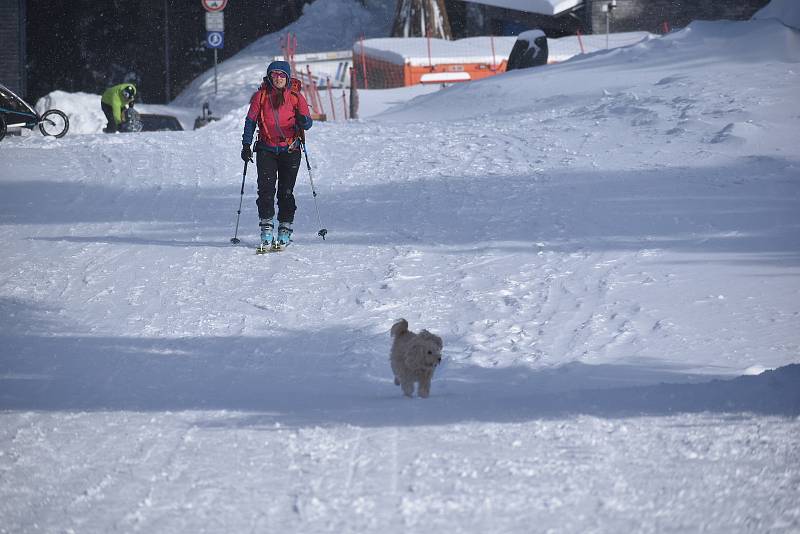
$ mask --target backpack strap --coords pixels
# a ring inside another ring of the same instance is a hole
[[[265,104],[269,99],[268,95],[268,91],[266,87],[262,85],[259,89],[259,102],[258,100],[259,108],[259,118],[261,119],[260,123],[264,124],[264,132],[259,126],[258,137],[257,141],[262,139],[266,140],[268,144],[272,144],[269,134],[268,130],[266,127],[265,118],[263,112]]]
[[[265,127],[263,133],[259,127],[258,136],[258,140],[264,139],[270,146],[278,146],[272,140],[266,127],[266,118],[264,112],[266,110],[272,111],[273,119],[276,123],[276,127],[280,130],[280,126],[277,123],[278,119],[276,110],[273,110],[267,88],[263,86],[259,90],[259,115]],[[299,92],[301,85],[300,81],[292,77],[288,92],[284,95],[291,100],[294,113],[298,112]],[[289,151],[293,151],[297,149],[299,137],[296,127],[291,137],[285,138]]]

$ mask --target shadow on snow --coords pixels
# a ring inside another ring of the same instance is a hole
[[[318,202],[330,236],[325,244],[313,237],[318,229],[312,200],[301,175],[295,192],[299,203],[295,238],[300,242],[321,245],[437,245],[474,247],[477,242],[495,250],[530,251],[541,241],[550,251],[663,249],[703,254],[687,261],[745,262],[800,265],[800,199],[796,180],[792,179],[793,162],[781,158],[741,158],[734,166],[709,168],[677,167],[654,170],[609,172],[565,171],[556,174],[476,177],[440,176],[352,188],[319,187]],[[131,227],[116,235],[82,235],[31,237],[45,241],[92,242],[164,246],[226,246],[233,233],[238,201],[238,184],[232,182],[228,188],[161,187],[128,189],[64,182],[0,182],[0,224],[60,224],[138,222],[158,223],[157,230]],[[239,236],[256,237],[255,184],[248,183]],[[737,257],[709,258],[708,253],[729,253]]]
[[[61,328],[42,310],[34,310],[14,300],[1,300],[0,369],[0,409],[43,411],[148,411],[225,410],[239,412],[226,419],[225,425],[312,425],[347,424],[363,426],[432,425],[472,421],[513,422],[587,414],[607,418],[704,412],[731,413],[747,412],[789,416],[800,415],[800,365],[791,365],[756,376],[717,380],[650,365],[589,365],[573,363],[557,368],[538,370],[520,367],[486,369],[464,362],[447,364],[435,378],[431,399],[405,399],[393,382],[387,359],[389,337],[366,339],[363,332],[329,327],[315,332],[281,331],[267,337],[197,337],[173,339],[98,337],[57,333]],[[36,331],[56,332],[44,336]]]

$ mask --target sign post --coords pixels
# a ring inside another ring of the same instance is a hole
[[[224,48],[224,16],[223,11],[227,4],[227,0],[201,0],[206,13],[205,21],[206,23],[206,47],[214,49],[214,94],[217,95],[218,89],[218,78],[217,74],[218,56],[218,49]]]
[[[203,5],[204,9],[209,12],[219,12],[223,11],[227,4],[228,0],[201,0]]]

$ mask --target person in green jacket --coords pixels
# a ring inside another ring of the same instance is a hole
[[[101,105],[108,122],[105,133],[113,133],[119,131],[121,125],[124,121],[124,112],[127,107],[133,104],[136,93],[136,87],[131,83],[124,83],[109,88],[103,94],[101,98]]]

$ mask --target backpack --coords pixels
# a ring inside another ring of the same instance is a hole
[[[284,95],[292,104],[293,109],[295,116],[298,112],[298,104],[301,93],[302,84],[297,78],[291,78],[288,89],[290,90]],[[261,123],[266,125],[268,116],[264,113],[274,109],[269,105],[265,105],[268,95],[268,89],[267,82],[265,81],[259,89],[259,111]],[[290,148],[294,147],[304,136],[294,128],[291,136],[284,138]],[[258,139],[263,139],[273,146],[277,146],[277,143],[272,142],[267,127],[263,133],[259,127]]]

